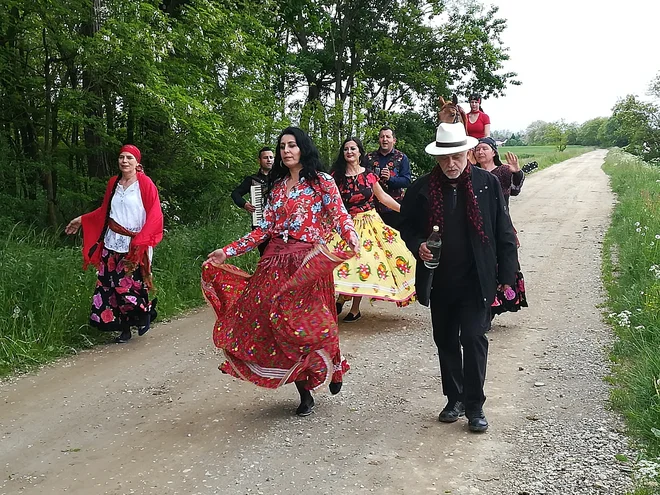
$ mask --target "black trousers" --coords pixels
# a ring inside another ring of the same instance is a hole
[[[480,297],[467,291],[445,291],[432,289],[430,302],[434,340],[438,348],[443,392],[449,401],[461,401],[465,404],[467,416],[480,411],[486,399],[483,391],[486,374],[488,343],[486,333],[490,328],[490,308],[484,307]]]

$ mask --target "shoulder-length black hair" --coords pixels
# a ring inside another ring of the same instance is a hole
[[[354,141],[358,147],[360,155],[359,164],[366,168],[366,154],[361,140],[356,137],[348,137],[342,142],[337,156],[331,168],[331,173],[333,173],[334,179],[338,186],[343,184],[346,180],[346,174],[347,164],[344,155],[344,148],[346,144],[351,141]]]
[[[274,164],[270,173],[271,177],[271,184],[286,177],[289,172],[288,168],[283,164],[282,159],[280,146],[283,135],[293,135],[301,152],[300,161],[302,168],[299,176],[312,181],[318,180],[318,171],[324,171],[325,167],[321,161],[318,150],[309,136],[301,129],[297,127],[287,127],[278,135],[274,160]]]

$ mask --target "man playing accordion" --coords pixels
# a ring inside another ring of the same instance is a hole
[[[268,187],[268,180],[270,172],[274,162],[274,156],[272,150],[268,147],[264,147],[259,150],[258,156],[260,168],[257,173],[247,176],[243,180],[231,193],[231,198],[237,206],[244,209],[252,214],[252,228],[256,227],[262,218]],[[257,247],[261,255],[266,247],[266,242]],[[250,201],[245,200],[244,196],[250,193]]]

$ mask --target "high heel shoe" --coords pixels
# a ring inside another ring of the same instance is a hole
[[[329,386],[329,389],[332,395],[335,395],[339,393],[342,387],[343,382],[339,381],[341,382],[331,382]]]

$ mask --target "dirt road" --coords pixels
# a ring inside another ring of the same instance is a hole
[[[604,347],[611,341],[611,331],[601,322],[600,243],[614,199],[601,166],[605,151],[595,151],[529,176],[520,197],[512,199],[512,216],[521,240],[521,264],[526,278],[530,308],[497,318],[491,333],[485,411],[492,427],[485,435],[468,433],[465,420],[449,425],[436,421],[445,401],[441,393],[436,350],[432,342],[428,310],[416,304],[401,310],[382,303],[364,307],[361,321],[341,326],[343,350],[353,367],[339,396],[318,392],[316,412],[305,419],[294,416],[298,396],[293,385],[277,391],[263,390],[218,373],[219,358],[211,343],[212,313],[208,308],[157,327],[143,338],[135,338],[127,345],[109,345],[61,361],[34,374],[0,384],[0,494],[323,494],[360,493],[543,494],[621,494],[629,484],[627,471],[613,456],[627,451],[618,420],[605,410],[608,390],[601,378],[607,373]]]

